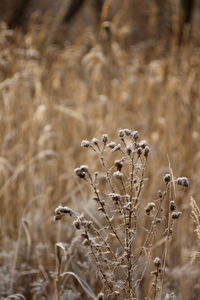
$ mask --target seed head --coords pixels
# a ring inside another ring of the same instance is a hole
[[[102,137],[102,141],[105,145],[108,141],[108,135],[107,134],[103,134]]]
[[[145,208],[145,211],[147,215],[150,215],[151,211],[155,209],[155,203],[154,202],[150,202],[150,204],[149,202]]]
[[[145,158],[147,158],[149,154],[150,150],[150,149],[147,145],[144,149],[144,154]]]
[[[178,185],[180,185],[184,187],[189,187],[189,181],[187,177],[180,177],[176,179],[178,180],[177,181]]]
[[[127,149],[125,150],[127,150],[127,154],[130,156],[132,152],[132,148],[130,144],[128,147],[127,145]]]
[[[168,183],[171,181],[171,175],[168,173],[164,175],[164,180],[167,184]]]
[[[89,171],[89,167],[86,165],[81,165],[80,168],[82,171],[87,172]],[[76,169],[75,168],[75,170],[76,170]]]
[[[99,140],[97,138],[93,138],[91,142],[95,145],[97,146],[99,144]]]
[[[122,172],[118,171],[117,171],[113,173],[113,175],[115,178],[120,180],[123,179],[124,175]]]
[[[119,132],[119,137],[122,138],[124,137],[125,133],[123,129],[120,129]]]
[[[116,143],[111,141],[107,146],[112,149],[114,149],[116,145]]]
[[[74,171],[76,175],[80,178],[85,178],[86,173],[83,169],[79,168],[75,168]]]
[[[104,300],[105,298],[103,293],[99,293],[97,297],[97,300]]]
[[[181,215],[183,213],[179,212],[173,212],[171,215],[172,219],[178,219]]]
[[[89,147],[90,146],[90,142],[87,140],[83,140],[81,143],[81,147]]]
[[[147,141],[145,140],[143,140],[139,142],[139,146],[144,149],[147,145]]]
[[[142,148],[138,148],[137,151],[137,153],[139,156],[142,155]]]
[[[77,218],[73,223],[73,224],[77,230],[80,230],[81,228],[81,222],[80,218]]]
[[[132,130],[131,135],[135,141],[136,140],[139,138],[139,134],[138,131],[133,131]]]
[[[112,150],[112,152],[115,152],[121,149],[121,145],[119,144],[117,144]]]
[[[55,209],[55,213],[56,217],[55,215],[55,220],[58,220],[62,218],[65,214],[69,214],[71,216],[74,214],[71,208],[64,206],[59,206]]]
[[[109,194],[109,195],[115,203],[116,204],[120,201],[121,197],[120,194],[114,193],[113,193]]]
[[[176,210],[176,206],[175,201],[170,201],[170,210],[172,211]]]
[[[127,129],[124,129],[124,131],[127,136],[131,136],[131,130]]]
[[[114,163],[118,171],[122,171],[121,170],[123,166],[123,161],[121,160],[115,160],[115,162]]]
[[[154,264],[157,268],[161,267],[161,261],[159,257],[156,257],[153,262]]]

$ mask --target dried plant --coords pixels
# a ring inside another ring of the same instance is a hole
[[[175,199],[175,183],[186,188],[189,186],[189,180],[185,177],[174,178],[172,170],[164,176],[165,188],[163,191],[159,191],[157,199],[151,202],[145,203],[142,194],[145,184],[148,179],[145,176],[150,149],[145,140],[139,140],[139,132],[126,129],[121,129],[119,132],[119,142],[110,141],[107,134],[103,134],[101,140],[94,138],[91,141],[87,140],[82,141],[81,146],[94,152],[100,163],[100,171],[93,172],[87,165],[82,165],[75,169],[75,173],[80,179],[85,181],[91,188],[93,192],[93,196],[102,226],[98,226],[94,221],[87,218],[81,213],[75,211],[71,208],[63,206],[57,207],[55,211],[55,220],[60,220],[65,215],[69,215],[74,219],[73,224],[80,233],[82,237],[84,245],[88,248],[95,263],[103,285],[102,289],[103,293],[100,299],[137,299],[141,283],[146,275],[148,266],[153,264],[155,269],[149,275],[150,288],[146,295],[147,299],[164,299],[165,292],[164,287],[165,270],[167,262],[168,253],[173,232],[173,228],[177,219],[181,216],[181,212],[177,211]],[[163,255],[161,258],[157,257],[153,259],[152,256],[154,253],[153,248],[160,238],[164,238]],[[142,245],[138,247],[138,240],[142,229],[144,230]],[[165,228],[163,236],[156,236],[161,226]],[[146,224],[145,228],[141,228],[142,224]],[[139,222],[142,218],[143,223]],[[103,177],[104,183],[101,182]]]

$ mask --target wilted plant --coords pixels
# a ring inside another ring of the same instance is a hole
[[[152,275],[154,279],[149,290],[146,295],[148,299],[163,299],[164,295],[163,286],[169,246],[174,224],[181,214],[176,208],[174,188],[176,183],[185,187],[189,185],[188,179],[185,177],[174,179],[172,170],[164,176],[165,188],[163,191],[159,191],[157,199],[146,204],[142,198],[142,192],[146,180],[145,175],[150,149],[144,140],[140,141],[138,132],[127,129],[121,129],[119,132],[120,143],[110,141],[107,134],[104,134],[101,139],[94,138],[90,141],[86,140],[82,141],[81,146],[87,148],[95,153],[101,164],[102,172],[97,172],[93,172],[87,165],[83,165],[75,169],[75,173],[80,179],[85,181],[91,188],[94,194],[93,198],[96,203],[100,219],[103,224],[101,228],[91,220],[87,219],[84,215],[77,212],[68,207],[58,206],[55,211],[55,219],[59,220],[65,215],[70,215],[74,220],[73,224],[80,233],[83,239],[83,244],[90,249],[90,252],[96,264],[103,286],[100,299],[138,299],[138,293],[141,283],[145,276],[148,264],[152,263],[152,259],[155,269],[150,276],[149,282],[152,282]],[[155,235],[160,226],[165,227],[162,238],[164,237],[164,244],[163,255],[161,258],[157,257],[152,258],[153,253],[153,246],[157,241]],[[144,238],[141,246],[137,246],[137,240],[142,229],[140,219],[144,220],[147,224],[145,230]],[[105,178],[105,184],[101,184],[102,173]],[[108,155],[109,151],[115,159],[112,160]],[[163,205],[163,200],[168,201],[168,205]],[[165,212],[163,207],[167,207]]]

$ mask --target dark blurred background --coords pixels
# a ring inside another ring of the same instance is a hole
[[[143,41],[147,39],[158,39],[169,38],[173,32],[176,36],[178,45],[189,40],[198,43],[199,39],[198,34],[200,23],[199,13],[200,1],[198,0],[134,0],[80,0],[1,0],[0,5],[0,17],[1,21],[5,21],[10,28],[20,27],[26,30],[26,26],[31,15],[36,11],[38,12],[38,17],[41,21],[44,15],[50,14],[52,18],[56,18],[57,24],[62,25],[61,28],[65,30],[67,25],[68,33],[64,38],[70,38],[70,27],[73,27],[75,23],[79,24],[80,28],[90,26],[96,31],[103,22],[107,21],[112,22],[114,18],[118,23],[119,29],[125,31],[129,42],[134,43],[139,41]]]

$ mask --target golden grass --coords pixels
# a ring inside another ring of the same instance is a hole
[[[183,213],[175,231],[175,238],[171,246],[167,268],[168,278],[165,287],[167,297],[173,292],[182,300],[197,299],[200,292],[199,271],[195,263],[191,264],[192,254],[196,252],[196,244],[190,212],[190,195],[199,200],[200,140],[200,87],[199,83],[200,73],[199,49],[193,45],[186,45],[177,49],[173,41],[167,52],[164,42],[146,42],[126,47],[122,34],[109,40],[105,33],[99,38],[90,30],[83,30],[72,44],[62,47],[51,45],[43,53],[41,49],[48,31],[48,20],[39,26],[33,22],[24,36],[19,30],[11,31],[1,24],[0,43],[0,198],[1,203],[0,234],[0,263],[1,269],[0,282],[0,297],[5,298],[12,294],[24,295],[25,299],[52,299],[55,293],[54,278],[55,263],[54,244],[61,241],[67,244],[67,269],[83,277],[90,285],[95,293],[100,291],[101,286],[95,276],[95,267],[90,263],[69,222],[54,224],[53,219],[53,211],[59,204],[73,206],[74,210],[84,211],[96,219],[90,200],[90,194],[86,187],[75,178],[73,169],[83,163],[92,162],[93,157],[80,149],[80,142],[85,138],[90,139],[106,132],[111,139],[119,128],[130,128],[139,131],[148,141],[151,151],[147,173],[148,180],[143,197],[149,201],[155,198],[157,190],[163,188],[160,184],[163,174],[169,169],[169,160],[175,176],[187,176],[191,183],[188,191],[176,193],[178,207]],[[62,299],[88,299],[84,291],[70,278],[69,291],[63,291]],[[142,289],[140,298],[145,294]]]

